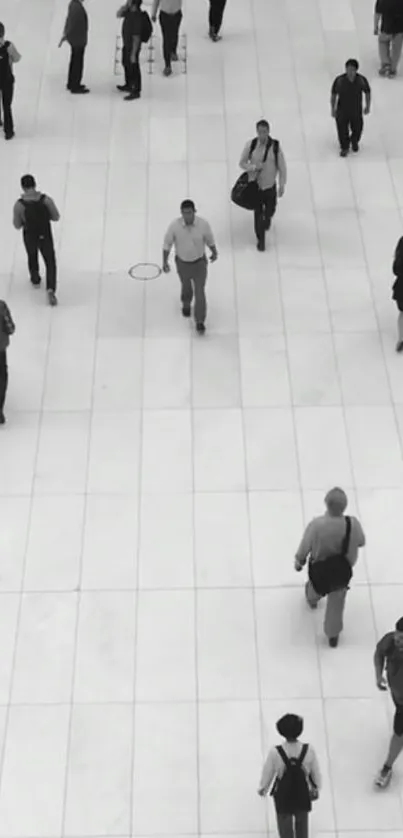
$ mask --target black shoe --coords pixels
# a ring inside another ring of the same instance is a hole
[[[139,99],[141,94],[138,92],[132,92],[125,96],[124,99],[126,101],[132,101],[138,99]]]
[[[14,131],[7,131],[9,132],[5,132],[5,140],[10,140],[15,136]]]
[[[399,340],[396,346],[396,352],[399,353],[403,351],[403,341],[401,341]]]
[[[338,645],[339,637],[337,636],[335,637],[333,637],[329,638],[329,646],[333,648],[336,648]]]
[[[261,252],[264,252],[265,250],[265,240],[263,239],[259,239],[257,242],[257,250]]]
[[[351,144],[352,151],[356,153],[357,152],[359,151],[359,144],[355,142]]]
[[[117,90],[118,90],[122,92],[128,92],[130,91],[130,87],[128,85],[124,84],[120,85],[117,85]]]
[[[348,153],[348,149],[341,149],[340,152],[340,157],[347,157]]]
[[[48,290],[48,293],[47,291],[49,305],[53,307],[58,305],[58,303],[56,295],[54,291],[52,290]]]
[[[83,86],[79,86],[81,87],[75,88],[70,90],[71,93],[76,95],[79,94],[88,94],[90,91],[87,87]]]
[[[35,275],[31,276],[30,280],[32,285],[36,287],[37,287],[41,284],[41,280],[42,280],[41,276],[38,274],[39,275]]]
[[[172,69],[170,66],[166,66],[163,71],[163,75],[166,77],[168,77],[172,75]]]
[[[187,318],[190,317],[191,313],[191,311],[190,306],[183,306],[182,309],[182,315]]]
[[[0,425],[4,425],[6,422],[6,420],[3,412],[1,410],[0,415]]]
[[[177,52],[173,52],[171,55],[171,59],[173,62],[177,62],[179,60]]]
[[[202,323],[197,323],[196,325],[196,329],[198,333],[202,335],[203,334],[205,333],[205,325]]]

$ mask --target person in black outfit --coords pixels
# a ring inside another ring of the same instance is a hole
[[[140,62],[142,25],[142,12],[141,10],[142,0],[127,0],[124,6],[119,9],[116,16],[123,19],[122,26],[122,40],[123,44],[122,53],[122,62],[125,78],[125,84],[117,86],[119,90],[128,94],[125,98],[127,102],[141,97],[142,82]]]
[[[172,76],[172,61],[178,61],[178,56],[177,51],[178,47],[179,31],[183,16],[182,11],[182,0],[154,0],[152,10],[152,21],[156,23],[158,9],[160,10],[159,19],[162,33],[163,43],[163,54],[165,66],[163,71],[165,76]]]
[[[2,106],[4,118],[4,133],[6,141],[12,139],[14,135],[14,126],[12,110],[12,103],[14,92],[14,81],[13,64],[19,61],[21,57],[13,43],[5,39],[5,28],[3,23],[0,23],[0,102]],[[1,119],[1,106],[0,109],[0,125],[2,124]]]
[[[358,152],[360,139],[363,131],[363,114],[362,99],[365,95],[365,104],[364,115],[369,114],[371,105],[371,90],[367,79],[362,75],[358,73],[359,65],[357,59],[349,59],[345,65],[346,72],[335,79],[331,91],[331,116],[336,119],[337,129],[340,147],[340,156],[346,157],[351,147],[354,152]]]
[[[7,305],[3,300],[0,300],[0,425],[5,424],[4,407],[8,383],[7,349],[9,344],[9,338],[15,331],[15,326]]]
[[[14,204],[13,222],[15,229],[23,229],[23,238],[28,260],[28,264],[31,281],[34,286],[39,286],[41,282],[38,259],[38,253],[41,253],[46,266],[46,285],[49,304],[53,306],[57,305],[56,290],[56,281],[57,275],[56,260],[51,223],[60,220],[60,214],[52,199],[36,190],[36,183],[34,177],[29,174],[21,177],[22,197]]]
[[[392,291],[392,297],[396,303],[399,312],[398,319],[398,341],[396,345],[396,351],[400,353],[403,351],[403,237],[401,237],[398,242],[395,252],[392,271],[395,276],[395,280]]]
[[[210,0],[209,21],[209,36],[214,43],[220,39],[220,32],[222,24],[224,12],[227,0]]]
[[[59,44],[59,48],[66,40],[71,48],[71,54],[68,73],[67,88],[72,94],[85,94],[89,93],[89,89],[82,83],[85,50],[88,42],[88,30],[89,26],[87,13],[82,0],[70,0],[63,35]]]

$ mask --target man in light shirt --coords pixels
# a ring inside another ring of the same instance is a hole
[[[327,493],[325,499],[326,511],[324,515],[315,518],[308,524],[295,557],[295,569],[300,572],[309,558],[310,563],[323,560],[333,555],[338,555],[345,536],[346,528],[346,519],[344,514],[348,503],[347,495],[342,489],[335,487]],[[324,631],[329,641],[330,646],[337,647],[339,636],[343,628],[343,614],[347,592],[347,588],[330,592],[327,597],[324,625]],[[351,530],[348,548],[346,557],[353,568],[356,563],[359,548],[365,546],[365,536],[360,523],[355,517],[350,516]],[[308,579],[305,589],[306,598],[309,606],[315,610],[321,597],[317,593]]]
[[[14,125],[12,111],[12,103],[14,92],[14,81],[13,65],[19,61],[21,57],[13,43],[6,39],[4,23],[0,23],[0,98],[3,111],[4,127],[4,135],[6,140],[11,140],[14,136]]]
[[[182,19],[182,0],[154,0],[152,10],[152,20],[156,23],[158,10],[160,11],[159,18],[163,39],[164,75],[168,76],[172,75],[172,68],[171,63],[178,60],[178,56],[177,51],[178,47],[179,31]]]
[[[195,299],[194,316],[197,331],[200,335],[205,333],[206,308],[205,286],[207,278],[207,267],[206,246],[211,250],[210,262],[216,261],[218,254],[213,234],[210,226],[207,221],[196,215],[196,209],[193,201],[188,199],[181,202],[181,217],[173,221],[170,225],[165,236],[163,247],[163,270],[166,274],[170,271],[169,258],[172,247],[175,246],[175,261],[182,288],[181,295],[182,311],[183,317],[190,317],[193,295]]]
[[[254,223],[257,242],[257,248],[260,252],[265,250],[265,234],[270,228],[277,204],[277,196],[282,197],[284,193],[287,177],[286,161],[278,142],[270,137],[270,127],[268,122],[263,119],[258,121],[256,125],[257,137],[253,140],[249,140],[245,146],[240,159],[240,167],[248,173],[249,181],[256,181],[258,188],[258,199],[254,213]],[[277,189],[277,178],[279,184]]]

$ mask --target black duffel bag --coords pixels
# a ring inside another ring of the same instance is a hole
[[[308,572],[309,579],[316,593],[321,596],[325,596],[330,593],[339,590],[344,589],[348,587],[352,577],[352,567],[347,557],[349,548],[351,532],[351,521],[350,517],[346,516],[346,532],[341,549],[339,554],[329,556],[323,560],[313,561],[309,561]]]
[[[257,206],[259,196],[258,195],[258,186],[256,181],[250,181],[247,172],[244,172],[237,180],[231,192],[231,198],[232,202],[243,209],[254,210]]]

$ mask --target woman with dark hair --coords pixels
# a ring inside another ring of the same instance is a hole
[[[259,796],[266,796],[268,792],[273,796],[276,810],[279,838],[308,838],[308,820],[312,805],[312,801],[318,798],[321,781],[320,771],[316,755],[312,746],[300,743],[299,738],[303,730],[303,718],[294,714],[286,714],[276,723],[277,731],[285,741],[282,746],[271,748],[264,766],[258,792]]]
[[[403,237],[401,237],[398,242],[395,252],[393,266],[392,270],[395,276],[395,280],[392,291],[392,297],[395,301],[399,311],[398,320],[398,341],[396,345],[396,351],[399,352],[403,351]]]

